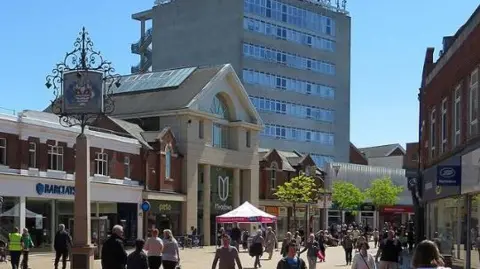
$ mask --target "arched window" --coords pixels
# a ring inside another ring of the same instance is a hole
[[[276,162],[272,162],[270,168],[270,189],[275,189],[277,184],[276,181],[276,175],[278,166]]]
[[[165,149],[165,179],[170,179],[171,177],[171,149],[169,145],[167,145]]]
[[[210,112],[224,119],[229,119],[228,107],[221,96],[217,95],[213,98],[212,102],[210,110],[212,110]]]

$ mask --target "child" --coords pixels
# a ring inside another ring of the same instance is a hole
[[[144,251],[143,253],[143,248],[146,242],[142,239],[137,239],[135,243],[135,251],[128,255],[127,260],[127,269],[149,269],[147,256]]]

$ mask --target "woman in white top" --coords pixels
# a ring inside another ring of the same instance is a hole
[[[148,238],[143,249],[147,251],[149,267],[151,269],[158,269],[161,267],[162,263],[162,255],[164,244],[163,246],[163,241],[158,237],[159,233],[159,229],[153,229],[152,232],[152,237]]]
[[[164,236],[163,245],[163,257],[162,259],[163,269],[175,269],[178,264],[180,260],[179,253],[179,248],[177,240],[173,237],[172,231],[169,229],[165,229],[163,232]]]
[[[429,240],[424,240],[416,246],[412,259],[412,266],[414,269],[437,268],[445,268],[444,266],[445,264],[435,243]]]
[[[364,242],[359,245],[360,251],[354,256],[351,269],[375,269],[375,261],[374,257],[370,254],[368,252],[369,247],[368,243]]]

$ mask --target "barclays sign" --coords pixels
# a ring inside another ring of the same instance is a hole
[[[460,186],[461,184],[461,176],[462,174],[460,165],[441,165],[437,166],[437,186]]]
[[[37,183],[36,186],[36,191],[38,195],[52,194],[57,195],[74,195],[75,193],[75,187],[71,186],[59,185],[53,184],[49,184]]]

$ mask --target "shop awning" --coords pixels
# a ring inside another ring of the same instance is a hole
[[[19,204],[16,204],[15,206],[8,210],[0,214],[0,217],[20,217],[20,208]],[[44,217],[40,214],[38,214],[27,209],[25,209],[25,217],[28,218],[42,218]]]
[[[229,212],[222,215],[216,217],[216,222],[219,223],[272,223],[276,221],[276,216],[267,213],[259,209],[253,205],[248,202],[246,202],[237,208]]]

